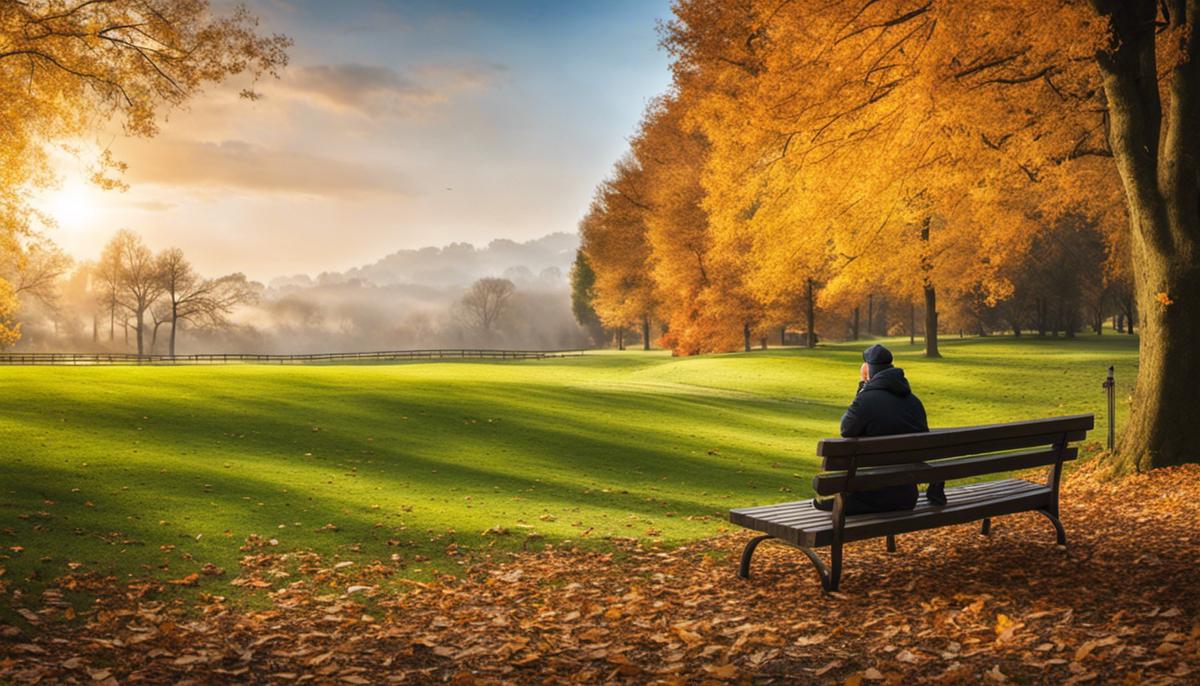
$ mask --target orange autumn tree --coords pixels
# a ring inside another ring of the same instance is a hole
[[[662,341],[677,354],[692,354],[714,349],[708,345],[715,316],[710,304],[713,280],[707,217],[700,205],[703,196],[698,179],[707,151],[707,140],[682,128],[681,115],[686,110],[679,93],[652,101],[631,146],[633,154],[640,160],[647,174],[647,200],[651,209],[645,216],[648,243],[654,255],[650,267],[655,294],[668,330]],[[717,327],[727,339],[740,333],[731,334],[728,326]]]
[[[693,116],[714,143],[706,183],[714,218],[755,205],[756,233],[768,248],[759,263],[806,261],[806,269],[820,273],[823,242],[832,253],[833,278],[821,300],[835,306],[850,283],[860,283],[868,272],[901,299],[921,298],[926,304],[927,355],[937,356],[937,294],[982,285],[993,300],[1004,297],[1011,287],[996,275],[998,263],[1020,251],[1017,226],[1028,225],[1027,207],[1006,200],[1031,180],[1018,161],[1006,160],[986,132],[945,102],[970,101],[973,86],[946,72],[957,46],[936,32],[939,20],[925,3],[747,3],[734,6],[712,0],[681,1],[667,37],[681,65],[675,73],[705,91]]]
[[[746,116],[742,94],[746,84],[761,74],[760,47],[748,26],[752,18],[745,5],[706,2],[680,4],[675,8],[680,19],[667,25],[663,41],[674,58],[673,67],[677,91],[687,94],[681,127],[709,143],[700,176],[701,206],[707,217],[707,237],[714,273],[724,278],[712,291],[722,320],[741,320],[743,345],[748,350],[750,338],[804,319],[810,347],[814,342],[815,297],[827,257],[819,227],[806,227],[809,218],[794,213],[794,206],[750,171],[756,166],[760,152],[754,118]],[[728,339],[708,342],[713,349],[728,349]],[[732,37],[746,36],[746,40],[728,40]]]
[[[1200,380],[1200,365],[1189,363],[1200,324],[1200,4],[1197,0],[1097,0],[1087,3],[1065,1],[1011,4],[978,1],[939,5],[940,25],[947,27],[945,53],[952,56],[973,96],[957,104],[989,126],[989,144],[1038,182],[1056,175],[1066,192],[1057,197],[1058,205],[1108,198],[1106,185],[1086,183],[1097,172],[1112,178],[1113,167],[1123,186],[1135,297],[1141,320],[1139,367],[1128,427],[1123,431],[1117,452],[1123,465],[1139,469],[1196,460],[1200,431],[1188,418],[1190,401]]]
[[[663,340],[677,355],[748,349],[753,340],[763,335],[770,323],[767,308],[754,296],[745,245],[733,240],[719,240],[705,206],[705,192],[700,180],[709,154],[709,143],[703,133],[685,123],[691,93],[684,87],[651,103],[637,136],[632,140],[632,149],[646,173],[649,208],[645,217],[652,254],[652,270],[657,300],[668,329]]]
[[[593,306],[603,326],[615,330],[619,349],[624,349],[624,331],[640,325],[645,350],[650,348],[650,323],[655,309],[654,290],[649,271],[650,251],[644,217],[649,207],[645,198],[645,173],[635,157],[628,155],[616,164],[610,178],[599,187],[588,213],[581,222],[582,250],[595,273]]]

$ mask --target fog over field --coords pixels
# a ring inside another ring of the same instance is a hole
[[[576,234],[563,232],[523,242],[497,238],[482,247],[460,242],[443,246],[395,251],[371,263],[340,272],[282,275],[265,282],[245,282],[250,296],[221,315],[181,323],[177,335],[177,353],[224,352],[292,353],[471,347],[542,349],[586,347],[594,343],[572,316],[568,275],[580,241]],[[114,315],[105,305],[99,265],[81,261],[68,285],[56,299],[31,304],[31,310],[18,351],[136,351],[136,323],[118,307]],[[503,289],[493,321],[482,322],[465,298],[472,285],[483,278]],[[166,353],[170,324],[166,318],[156,327],[153,307],[145,325],[145,352]]]

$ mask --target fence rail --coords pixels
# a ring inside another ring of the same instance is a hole
[[[582,356],[585,350],[424,349],[417,350],[300,354],[258,354],[230,353],[178,355],[139,355],[135,353],[0,353],[0,365],[20,366],[25,365],[172,365],[237,364],[297,364],[421,360],[483,359],[506,360],[543,359]]]

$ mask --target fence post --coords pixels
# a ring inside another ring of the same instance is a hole
[[[1115,444],[1115,390],[1114,367],[1110,366],[1107,371],[1107,377],[1102,386],[1106,390],[1107,398],[1108,427],[1107,444],[1107,450],[1110,452],[1114,450]]]

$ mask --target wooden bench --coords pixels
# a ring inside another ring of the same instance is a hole
[[[842,567],[843,545],[847,542],[886,536],[888,552],[895,552],[895,535],[904,533],[982,520],[982,534],[989,534],[990,518],[1032,510],[1044,514],[1056,528],[1058,544],[1066,545],[1065,533],[1059,518],[1059,486],[1064,461],[1074,459],[1079,451],[1069,443],[1083,439],[1094,424],[1093,415],[1087,414],[1014,423],[938,430],[924,433],[865,438],[830,438],[819,441],[816,453],[823,458],[823,472],[813,478],[813,490],[820,496],[835,496],[832,513],[814,508],[811,500],[730,510],[730,522],[764,534],[748,542],[742,555],[738,576],[749,579],[750,560],[757,545],[772,538],[800,549],[815,565],[825,591],[838,591]],[[938,507],[921,496],[914,510],[847,516],[844,511],[846,494],[891,486],[946,481],[1040,467],[1049,467],[1044,484],[1011,477],[946,488],[947,505]],[[831,549],[828,569],[813,549],[827,546]]]

